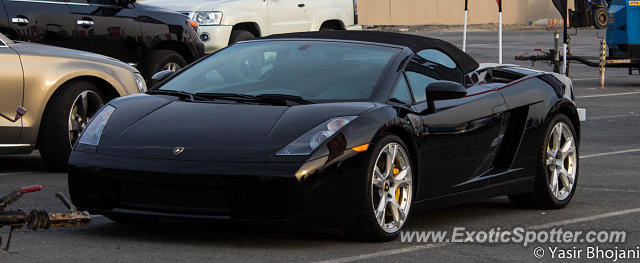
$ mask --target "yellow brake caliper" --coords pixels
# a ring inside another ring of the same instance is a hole
[[[395,193],[395,197],[398,203],[399,204],[400,204],[401,190],[400,188],[396,188]],[[393,171],[393,176],[396,177],[399,173],[400,171],[396,164],[394,164]]]
[[[402,193],[400,188],[397,188],[395,191],[395,197],[398,203],[399,205],[401,196]],[[396,163],[394,163],[393,170],[393,176],[396,177],[399,173],[400,171]],[[387,210],[385,214],[387,216],[392,216],[392,214],[390,210]]]

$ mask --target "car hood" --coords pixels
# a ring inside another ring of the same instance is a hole
[[[290,106],[276,106],[268,105],[201,103],[188,102],[164,95],[148,95],[144,94],[127,97],[110,102],[117,109],[110,119],[103,133],[97,153],[113,155],[147,158],[221,162],[231,161],[236,162],[264,162],[293,140],[325,121],[333,117],[358,115],[376,105],[369,102],[331,103]],[[180,154],[173,154],[176,147],[185,148]]]
[[[75,60],[77,59],[81,60],[85,60],[108,64],[121,67],[126,68],[133,72],[137,72],[136,69],[121,61],[110,57],[98,54],[77,50],[29,42],[15,42],[9,46],[22,56],[48,57],[63,58]]]
[[[210,9],[213,7],[220,6],[228,4],[237,4],[238,0],[184,0],[180,1],[170,0],[151,0],[147,1],[143,1],[145,5],[161,7],[169,10],[176,11],[221,11]]]

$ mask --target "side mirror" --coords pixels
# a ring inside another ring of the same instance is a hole
[[[175,71],[169,70],[164,70],[159,72],[158,72],[153,75],[152,76],[149,82],[149,86],[152,88],[159,83],[165,80],[171,76],[175,73]]]
[[[435,101],[440,100],[446,100],[464,98],[467,93],[465,86],[460,83],[451,81],[434,81],[436,82],[429,83],[426,88],[426,94],[429,108],[427,110],[430,112],[435,112]]]

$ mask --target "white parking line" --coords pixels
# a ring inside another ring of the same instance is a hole
[[[388,250],[380,252],[359,255],[350,257],[346,257],[321,261],[317,261],[312,263],[343,263],[366,260],[379,257],[382,257],[399,254],[408,253],[421,250],[433,248],[442,247],[447,245],[447,243],[442,243],[440,244],[430,244],[415,246],[404,248]]]
[[[627,153],[640,152],[640,148],[635,148],[637,149],[632,149],[619,151],[609,152],[593,154],[580,156],[580,159],[586,159],[596,157],[621,154]]]
[[[554,222],[528,227],[528,229],[537,230],[566,225],[596,220],[606,218],[625,215],[640,212],[640,208],[632,208],[634,209],[629,209],[617,211],[601,214],[571,219]]]
[[[640,116],[640,114],[632,113],[629,114],[610,115],[603,116],[591,117],[590,116],[587,120],[587,121],[598,120],[602,120],[620,118],[629,117]]]
[[[617,192],[634,193],[640,193],[640,191],[623,189],[600,188],[582,187],[578,188],[581,190],[593,191],[612,192]]]
[[[587,98],[607,97],[614,96],[632,95],[636,94],[640,94],[640,91],[636,91],[638,92],[632,92],[614,93],[600,94],[592,95],[576,96],[576,99]]]
[[[0,173],[0,177],[3,176],[21,175],[25,174],[29,174],[36,173],[35,171],[28,171],[26,172],[18,172],[4,173]]]

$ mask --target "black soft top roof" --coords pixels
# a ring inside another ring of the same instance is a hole
[[[388,32],[374,31],[348,31],[341,30],[337,31],[303,32],[271,35],[263,38],[268,39],[301,38],[332,39],[341,40],[359,41],[388,44],[407,47],[416,53],[426,49],[436,49],[444,52],[450,56],[465,74],[473,71],[479,67],[479,64],[470,56],[450,43],[445,41],[421,36],[406,34]]]

